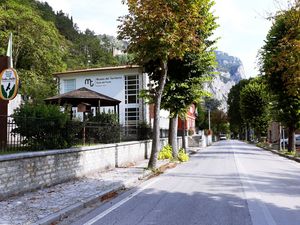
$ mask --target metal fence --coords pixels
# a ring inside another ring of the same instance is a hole
[[[118,125],[106,124],[101,124],[94,122],[88,122],[70,121],[66,123],[58,119],[47,120],[39,118],[21,118],[0,116],[0,153],[10,152],[31,151],[44,150],[59,149],[80,146],[90,145],[102,143],[115,143],[127,141],[146,140],[151,139],[152,133],[151,128],[145,127],[126,127]],[[163,138],[167,137],[168,130],[161,130],[160,135]]]
[[[7,150],[13,151],[17,151],[24,146],[22,144],[24,141],[24,137],[20,136],[20,135],[13,132],[13,131],[16,127],[16,125],[12,117],[0,116],[0,150],[3,151],[9,151]]]

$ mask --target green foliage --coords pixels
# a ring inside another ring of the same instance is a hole
[[[218,108],[221,104],[221,102],[217,99],[213,98],[209,96],[207,97],[205,97],[204,100],[204,104],[205,108],[210,110],[213,111],[218,109]]]
[[[76,40],[74,40],[71,46],[71,50],[66,58],[68,63],[68,67],[72,69],[77,69],[91,67],[113,66],[118,65],[117,59],[113,57],[112,53],[112,49],[106,49],[101,43],[101,39],[91,30],[87,29],[84,33],[77,34]]]
[[[204,91],[202,86],[205,79],[201,78],[195,78],[191,79],[188,79],[184,82],[179,82],[171,81],[166,84],[163,95],[162,100],[162,108],[170,110],[171,114],[171,117],[174,117],[176,115],[181,115],[179,116],[185,115],[191,104],[200,102],[202,97],[208,95],[206,91]]]
[[[91,115],[88,120],[88,121],[92,122],[96,122],[103,125],[119,125],[118,118],[118,116],[116,114],[112,113],[107,113],[104,112],[100,113],[96,113],[96,115],[95,116]]]
[[[159,160],[170,159],[170,160],[173,159],[172,154],[172,147],[169,145],[167,145],[163,147],[160,152],[159,151],[158,158]]]
[[[151,127],[148,123],[144,122],[140,122],[138,126],[138,140],[146,140],[151,139],[152,135],[152,131]]]
[[[16,124],[16,128],[12,131],[26,139],[22,143],[27,146],[29,150],[39,150],[48,149],[65,148],[73,146],[76,142],[76,137],[81,128],[80,123],[69,120],[69,116],[65,113],[61,112],[59,107],[51,105],[37,104],[39,105],[29,104],[25,104],[18,108],[13,115],[14,120]]]
[[[239,134],[240,138],[242,136],[242,132],[245,126],[241,115],[240,108],[240,98],[241,90],[251,81],[249,80],[241,80],[240,82],[232,87],[228,95],[227,106],[228,104],[228,118],[230,125],[230,129],[232,133],[233,131],[234,136],[237,136]]]
[[[23,2],[15,0],[0,1],[0,41],[3,45],[0,46],[0,52],[5,52],[9,33],[13,32],[13,57],[14,67],[18,69],[20,78],[23,84],[31,85],[31,78],[35,80],[40,80],[39,83],[43,82],[50,87],[55,85],[52,74],[65,68],[65,65],[62,60],[66,52],[66,43],[63,37],[59,33],[53,23],[43,20],[30,3],[30,1]],[[32,87],[28,88],[26,94],[35,98],[34,93],[30,92],[31,90],[43,92],[44,88],[36,87],[32,83]],[[57,93],[55,88],[54,88],[51,94]],[[28,74],[30,74],[30,78],[28,78]],[[25,93],[22,88],[22,93]]]
[[[261,51],[260,57],[261,71],[266,77],[268,86],[274,97],[274,105],[273,103],[275,119],[288,127],[290,135],[289,138],[289,151],[292,151],[295,147],[293,139],[295,130],[300,128],[300,66],[300,60],[299,56],[300,50],[300,1],[295,0],[289,9],[279,11],[273,18],[273,24],[266,38],[265,43]]]
[[[180,150],[179,148],[178,156],[178,160],[181,162],[185,162],[189,161],[189,157],[187,153],[185,153],[185,151],[182,147]]]
[[[300,96],[300,65],[299,61],[300,43],[300,5],[299,1],[295,1],[295,3],[290,9],[277,12],[273,19],[273,24],[266,38],[266,43],[263,47],[261,53],[261,69],[267,78],[271,89],[275,92],[281,92],[278,94],[284,94],[288,96]]]
[[[266,135],[268,125],[270,118],[270,103],[269,105],[270,99],[268,91],[267,93],[267,88],[262,78],[257,78],[252,80],[245,86],[243,88],[240,93],[240,111],[243,121],[255,130],[255,134],[260,138],[261,135]]]
[[[173,159],[172,152],[172,147],[169,145],[167,145],[163,147],[159,153],[158,158],[160,160],[168,159],[172,160]],[[177,159],[181,162],[187,162],[189,160],[189,156],[188,155],[183,148],[180,148],[178,154]]]
[[[96,116],[91,116],[86,123],[87,128],[86,129],[86,141],[91,143],[92,139],[95,143],[115,143],[120,142],[121,134],[121,128],[116,114],[101,112],[103,113],[97,113]]]
[[[9,34],[13,32],[13,56],[14,68],[17,68],[22,83],[21,94],[31,98],[34,102],[40,102],[45,98],[57,94],[57,84],[52,77],[53,73],[63,71],[67,69],[80,69],[90,67],[95,67],[119,65],[124,59],[119,59],[112,56],[112,43],[104,43],[106,40],[102,37],[97,36],[93,31],[87,30],[83,33],[79,31],[77,26],[69,16],[61,11],[55,13],[47,2],[41,2],[33,0],[2,0],[0,3],[0,54],[5,56]]]
[[[200,32],[197,36],[197,31],[203,31],[204,34],[209,29],[210,23],[206,22],[213,19],[213,17],[206,18],[207,15],[201,15],[200,12],[206,7],[210,7],[213,3],[207,0],[203,1],[188,1],[178,0],[174,1],[162,0],[145,0],[141,2],[136,0],[126,1],[129,10],[129,14],[119,19],[122,23],[119,27],[119,38],[129,41],[129,51],[136,53],[136,59],[139,63],[144,64],[152,60],[164,60],[183,57],[186,51],[201,45]]]
[[[196,127],[197,127],[201,130],[208,129],[207,113],[202,104],[198,104],[197,108],[197,112],[198,114],[196,118]]]
[[[128,52],[133,53],[134,61],[145,67],[154,85],[153,89],[155,106],[153,142],[151,155],[148,167],[152,168],[156,166],[157,155],[159,143],[159,111],[163,92],[168,72],[168,60],[177,59],[182,59],[189,52],[195,52],[197,55],[205,40],[209,43],[206,37],[216,26],[214,22],[215,18],[212,14],[203,12],[209,12],[211,7],[214,3],[210,0],[198,1],[172,0],[174,1],[164,0],[129,0],[125,1],[128,6],[129,14],[120,18],[121,24],[119,27],[119,38],[129,42]]]
[[[22,80],[20,93],[26,98],[24,99],[32,99],[35,103],[39,104],[43,103],[45,98],[55,95],[57,92],[57,84],[49,77],[43,76],[39,76],[32,70],[23,70],[21,69],[17,71],[22,75]]]
[[[225,114],[222,110],[216,109],[212,111],[211,112],[211,128],[214,133],[218,135],[222,133],[229,133],[229,128],[228,119],[226,113]]]

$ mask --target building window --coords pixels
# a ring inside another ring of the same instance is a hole
[[[67,80],[64,80],[64,93],[66,93],[72,91],[76,89],[76,84],[75,79],[71,79]]]
[[[125,76],[125,104],[138,104],[139,102],[139,96],[138,98],[139,92],[139,76],[137,75],[128,75],[130,76]]]
[[[139,122],[139,108],[125,108],[125,126],[128,127],[137,127]]]

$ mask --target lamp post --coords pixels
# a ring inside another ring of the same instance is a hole
[[[208,122],[209,130],[211,130],[211,124],[210,113],[210,109],[208,109]]]

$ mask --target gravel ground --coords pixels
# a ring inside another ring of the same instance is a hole
[[[87,199],[103,191],[108,191],[117,187],[125,186],[126,187],[133,185],[145,176],[146,172],[145,168],[147,164],[147,160],[145,160],[131,167],[125,168],[118,168],[113,170],[102,172],[97,172],[76,180],[54,186],[25,194],[20,196],[12,197],[6,200],[0,202],[0,225],[25,225],[32,224],[50,215],[79,202],[83,202]],[[166,161],[160,161],[159,166],[168,162]]]

